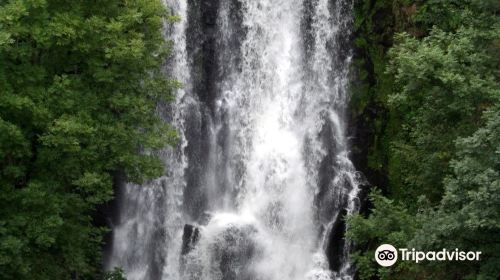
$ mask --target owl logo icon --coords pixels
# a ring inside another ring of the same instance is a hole
[[[389,244],[383,244],[378,247],[375,252],[375,259],[378,264],[382,266],[387,267],[391,266],[397,261],[398,257],[397,253],[397,249],[393,246]]]

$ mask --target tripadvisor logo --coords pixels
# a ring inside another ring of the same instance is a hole
[[[375,252],[375,259],[379,265],[386,267],[392,266],[397,260],[398,259],[398,255],[397,251],[395,247],[389,244],[383,244],[378,247]]]
[[[394,265],[398,259],[398,250],[401,261],[413,261],[417,263],[425,260],[430,261],[479,261],[480,259],[481,252],[477,251],[476,252],[472,251],[467,252],[463,251],[459,251],[459,249],[451,250],[443,249],[439,251],[430,251],[426,252],[420,251],[416,251],[414,248],[410,250],[405,248],[396,249],[395,247],[389,244],[383,244],[378,247],[375,252],[375,259],[378,264],[382,266],[387,267]]]

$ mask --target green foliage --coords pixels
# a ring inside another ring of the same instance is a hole
[[[397,181],[403,184],[402,193],[396,195],[411,199],[421,194],[425,194],[434,201],[438,201],[442,193],[441,181],[450,171],[447,164],[455,154],[454,140],[461,136],[470,135],[480,123],[481,110],[499,100],[499,93],[496,81],[496,59],[488,53],[488,49],[482,47],[485,41],[491,42],[498,30],[479,30],[474,27],[462,27],[455,32],[445,32],[437,28],[433,29],[428,36],[421,40],[402,34],[397,37],[401,43],[391,50],[392,62],[389,69],[394,75],[398,90],[390,96],[390,106],[397,110],[402,119],[401,130],[393,142],[393,160],[399,163],[391,175],[398,178]]]
[[[176,133],[154,114],[157,103],[170,101],[175,83],[165,79],[160,65],[169,52],[162,35],[162,26],[166,17],[171,17],[159,1],[121,1],[117,0],[97,1],[83,1],[33,0],[27,1],[7,0],[0,3],[0,206],[0,279],[93,279],[99,274],[102,236],[106,229],[92,226],[96,206],[109,200],[113,197],[112,181],[115,174],[124,174],[127,180],[141,182],[163,172],[161,161],[147,152],[176,141]]]
[[[497,16],[498,6],[494,1],[453,1],[429,1],[408,1],[401,9],[408,11],[407,7],[416,7],[416,13],[411,15],[412,24],[407,24],[405,28],[411,35],[404,33],[395,35],[395,46],[389,51],[389,64],[387,73],[394,81],[394,88],[389,92],[372,87],[381,98],[379,104],[389,112],[389,117],[381,116],[383,123],[391,119],[391,129],[377,130],[376,137],[389,143],[388,162],[377,160],[384,165],[389,181],[387,198],[376,192],[371,197],[373,208],[367,217],[358,215],[350,218],[348,236],[358,246],[354,257],[361,279],[379,278],[386,279],[497,279],[500,274],[500,238],[499,147],[500,91],[498,85],[500,23]],[[457,262],[399,263],[389,269],[380,267],[374,263],[373,253],[376,247],[383,243],[389,243],[397,246],[427,250],[438,250],[442,248],[483,251],[482,260],[478,262]],[[377,79],[384,76],[377,74]]]
[[[385,268],[381,267],[376,263],[374,258],[375,250],[380,244],[391,244],[397,247],[406,247],[414,235],[421,225],[421,215],[416,216],[409,213],[405,206],[383,196],[379,191],[375,190],[370,195],[370,200],[373,205],[372,211],[367,219],[358,214],[348,218],[349,229],[347,233],[347,238],[355,241],[358,252],[354,254],[353,259],[356,262],[360,279],[371,279],[375,277],[382,279],[393,279],[397,276],[404,277],[400,279],[417,279],[417,267],[405,262],[397,262],[392,268]]]
[[[392,0],[370,1],[356,0],[354,8],[354,29],[356,36],[354,41],[355,53],[352,70],[355,77],[354,81],[350,86],[351,95],[350,104],[351,119],[368,131],[374,131],[374,139],[366,139],[369,143],[356,144],[352,146],[353,152],[359,154],[366,150],[367,154],[367,162],[362,164],[379,173],[386,173],[388,148],[387,139],[383,133],[392,129],[394,122],[386,112],[382,105],[386,102],[388,96],[391,92],[393,84],[392,77],[385,72],[387,61],[387,47],[392,44],[392,35],[396,27],[397,17],[392,13],[393,5]],[[374,119],[372,115],[376,111],[380,118]]]
[[[119,268],[115,268],[114,270],[109,272],[105,273],[104,278],[104,280],[126,280],[125,276],[124,275],[123,270]]]
[[[461,138],[456,141],[457,151],[457,158],[451,161],[453,173],[444,179],[445,191],[440,204],[435,208],[429,207],[427,200],[421,197],[413,203],[418,206],[417,214],[412,214],[406,205],[383,196],[376,190],[369,196],[374,207],[368,217],[357,215],[350,217],[348,221],[349,225],[348,238],[355,241],[358,248],[352,259],[357,263],[360,279],[371,279],[375,277],[381,279],[496,279],[500,272],[500,242],[499,238],[500,228],[500,156],[500,108],[497,106],[485,112],[486,124],[469,137]],[[414,248],[427,251],[435,251],[443,248],[482,252],[480,262],[427,262],[416,264],[412,262],[397,262],[393,267],[385,268],[378,266],[374,260],[374,249],[385,242],[400,248]]]
[[[496,279],[500,272],[500,156],[500,107],[496,106],[485,113],[486,125],[475,132],[473,136],[457,139],[457,158],[450,163],[454,173],[445,179],[445,191],[442,201],[438,208],[427,216],[423,228],[416,234],[412,243],[425,249],[438,248],[461,248],[465,250],[482,251],[481,260],[478,265],[471,263],[464,263],[459,266],[443,264],[440,270],[446,271],[448,275],[454,275],[458,278],[477,279]]]

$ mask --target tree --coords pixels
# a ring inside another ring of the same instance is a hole
[[[172,97],[173,82],[165,78],[160,66],[168,54],[168,47],[162,36],[162,27],[165,18],[170,16],[159,0],[129,1],[112,0],[83,1],[33,0],[27,1],[7,0],[0,3],[0,206],[0,279],[94,279],[99,274],[102,236],[105,229],[93,226],[92,219],[96,206],[110,200],[113,195],[112,180],[118,174],[123,174],[128,181],[140,182],[163,173],[162,163],[150,151],[176,142],[175,131],[154,114],[157,102],[168,102]]]
[[[397,35],[396,40],[399,44],[391,50],[391,62],[389,70],[395,77],[397,89],[390,97],[390,104],[401,118],[401,129],[393,141],[391,158],[393,162],[392,177],[402,185],[395,189],[395,195],[409,203],[414,198],[424,194],[434,202],[439,202],[443,190],[442,179],[450,174],[449,161],[454,157],[456,152],[454,141],[459,137],[471,135],[481,123],[481,112],[499,100],[496,80],[498,60],[492,50],[494,39],[498,37],[498,27],[463,26],[452,32],[446,32],[434,26],[429,35],[421,40],[406,34]],[[471,18],[475,15],[466,10],[462,15],[463,22],[474,22]]]
[[[422,215],[414,215],[409,212],[406,206],[385,197],[377,190],[373,190],[369,197],[373,207],[372,212],[366,218],[359,214],[348,217],[348,225],[347,238],[354,241],[357,250],[352,257],[357,266],[360,279],[372,279],[375,277],[379,279],[422,279],[417,266],[407,262],[397,262],[392,268],[385,268],[381,267],[376,263],[374,258],[375,250],[379,245],[386,244],[390,244],[398,248],[402,248],[407,247],[408,241],[412,239],[421,226]],[[426,203],[419,203],[419,205],[425,209]]]
[[[399,126],[392,135],[382,135],[391,141],[389,173],[390,186],[386,195],[372,194],[373,207],[367,216],[357,215],[349,219],[348,237],[356,243],[355,261],[361,278],[404,279],[495,279],[500,275],[499,238],[500,230],[499,153],[499,111],[500,91],[498,85],[500,22],[497,16],[498,5],[494,1],[444,0],[417,1],[416,25],[423,29],[411,36],[405,33],[396,35],[395,46],[391,48],[388,73],[394,77],[395,87],[385,106],[391,109],[392,118],[399,118]],[[374,263],[373,252],[381,243],[389,243],[397,246],[422,250],[458,249],[466,251],[482,251],[483,255],[481,262],[431,262],[415,264],[410,263],[398,264],[391,268],[382,268]]]
[[[451,163],[454,173],[445,179],[445,192],[442,200],[437,210],[429,213],[422,229],[418,231],[411,243],[419,247],[429,250],[435,248],[460,248],[464,250],[482,251],[481,261],[477,263],[443,264],[439,271],[444,271],[452,278],[483,279],[496,279],[500,273],[500,144],[500,107],[496,106],[485,113],[486,125],[475,132],[472,136],[463,138],[457,140],[458,156]]]

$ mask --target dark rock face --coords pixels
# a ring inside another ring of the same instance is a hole
[[[350,116],[349,125],[349,133],[351,141],[350,142],[352,147],[351,154],[351,158],[353,163],[359,171],[361,171],[367,178],[370,183],[379,187],[387,186],[387,177],[378,170],[371,168],[368,164],[368,156],[371,149],[373,149],[376,141],[375,137],[377,133],[375,126],[375,121],[378,119],[383,119],[387,116],[387,111],[379,106],[374,102],[369,102],[361,113],[357,115],[353,114]]]
[[[255,253],[256,248],[251,236],[256,230],[252,227],[248,226],[243,228],[234,227],[230,227],[223,232],[220,238],[214,245],[214,255],[219,265],[219,268],[223,275],[222,280],[235,280],[237,279],[248,280],[256,279],[252,275],[252,271],[249,269],[251,261]]]
[[[187,254],[194,249],[199,240],[200,236],[200,231],[198,227],[189,224],[185,224],[183,232],[182,241],[181,255],[185,255]]]
[[[338,217],[334,223],[329,230],[328,240],[327,242],[326,253],[331,270],[336,271],[340,270],[341,266],[344,262],[344,253],[345,241],[344,237],[346,229],[345,221],[343,217],[348,213],[345,209],[340,212]]]
[[[318,186],[319,192],[316,197],[316,203],[318,211],[319,220],[321,224],[329,223],[335,214],[346,207],[346,201],[345,197],[341,197],[340,190],[332,188],[331,182],[339,172],[339,167],[336,161],[336,151],[340,147],[336,147],[335,135],[333,133],[333,129],[330,123],[326,122],[321,132],[321,137],[323,144],[327,151],[327,155],[323,158],[318,172],[319,176]],[[349,182],[345,181],[341,185],[349,186]]]
[[[198,220],[208,208],[207,202],[209,198],[204,185],[203,175],[211,168],[223,171],[226,168],[217,168],[210,165],[210,153],[218,152],[220,157],[227,157],[225,148],[229,129],[225,119],[224,112],[218,112],[215,103],[221,91],[221,85],[228,75],[239,68],[241,58],[240,47],[244,36],[246,32],[242,25],[242,3],[238,0],[223,1],[217,0],[206,0],[200,1],[188,0],[188,19],[186,34],[186,43],[191,79],[190,85],[192,90],[199,102],[199,108],[190,108],[185,121],[185,136],[189,144],[185,151],[189,164],[186,170],[186,178],[187,184],[184,193],[185,209],[192,220]],[[229,25],[234,29],[228,36],[220,25],[220,14],[223,9],[227,9]],[[223,193],[229,188],[227,182],[217,182],[219,185],[218,189]],[[220,125],[221,129],[215,136],[212,130],[215,124]],[[215,146],[221,151],[213,151],[214,145],[210,141],[215,141]],[[227,178],[226,174],[218,174],[217,178]]]
[[[389,122],[389,109],[384,106],[380,99],[388,98],[384,96],[391,90],[391,84],[385,76],[385,56],[388,49],[393,44],[392,40],[395,29],[395,23],[392,1],[380,1],[379,5],[375,5],[375,0],[354,1],[354,7],[355,15],[364,23],[354,29],[354,38],[368,38],[368,42],[364,45],[353,45],[353,58],[357,67],[353,68],[351,80],[351,89],[358,89],[352,94],[359,94],[351,97],[351,107],[348,122],[348,131],[351,147],[351,159],[356,168],[364,174],[371,185],[376,186],[385,191],[388,185],[387,163],[386,159],[378,160],[378,166],[370,166],[368,160],[371,153],[384,148],[384,134],[390,133],[390,129],[386,127]],[[362,199],[362,214],[368,209],[366,199]],[[366,198],[367,191],[364,190],[365,195],[359,198]]]
[[[187,212],[193,220],[198,220],[207,207],[207,195],[203,190],[203,176],[198,176],[205,173],[209,156],[211,128],[213,120],[214,104],[216,98],[219,70],[217,48],[218,43],[217,24],[218,13],[220,4],[218,0],[208,1],[199,1],[189,0],[188,5],[188,23],[186,33],[187,54],[191,59],[189,63],[192,82],[192,89],[200,102],[200,108],[190,108],[186,123],[186,139],[189,144],[185,152],[189,160],[189,165],[186,171],[187,186],[184,192],[184,199]]]
[[[252,260],[257,253],[257,248],[253,240],[253,236],[256,231],[253,226],[248,225],[243,227],[230,226],[219,233],[216,237],[212,237],[213,239],[204,241],[206,248],[202,248],[204,252],[209,254],[210,258],[210,273],[214,273],[219,274],[222,280],[252,280],[256,279],[251,267]],[[202,270],[202,266],[199,262],[200,259],[195,247],[200,246],[199,241],[202,237],[199,228],[186,224],[184,228],[181,262],[181,270],[185,273],[183,278],[190,279],[197,279],[202,280],[206,276]]]
[[[184,274],[188,260],[186,257],[187,253],[188,254],[194,249],[198,242],[200,238],[200,229],[197,227],[193,225],[187,224],[186,223],[183,230],[182,243],[180,261],[180,270],[182,274]]]
[[[203,183],[202,176],[198,176],[198,174],[203,174],[209,157],[209,139],[208,139],[210,127],[209,122],[209,116],[206,109],[199,114],[193,107],[194,114],[188,117],[185,122],[186,128],[185,136],[189,144],[185,150],[185,154],[189,160],[189,164],[185,171],[186,185],[184,193],[184,206],[186,207],[186,211],[192,218],[192,220],[196,220],[200,217],[207,206],[207,199],[206,194],[203,190]]]

